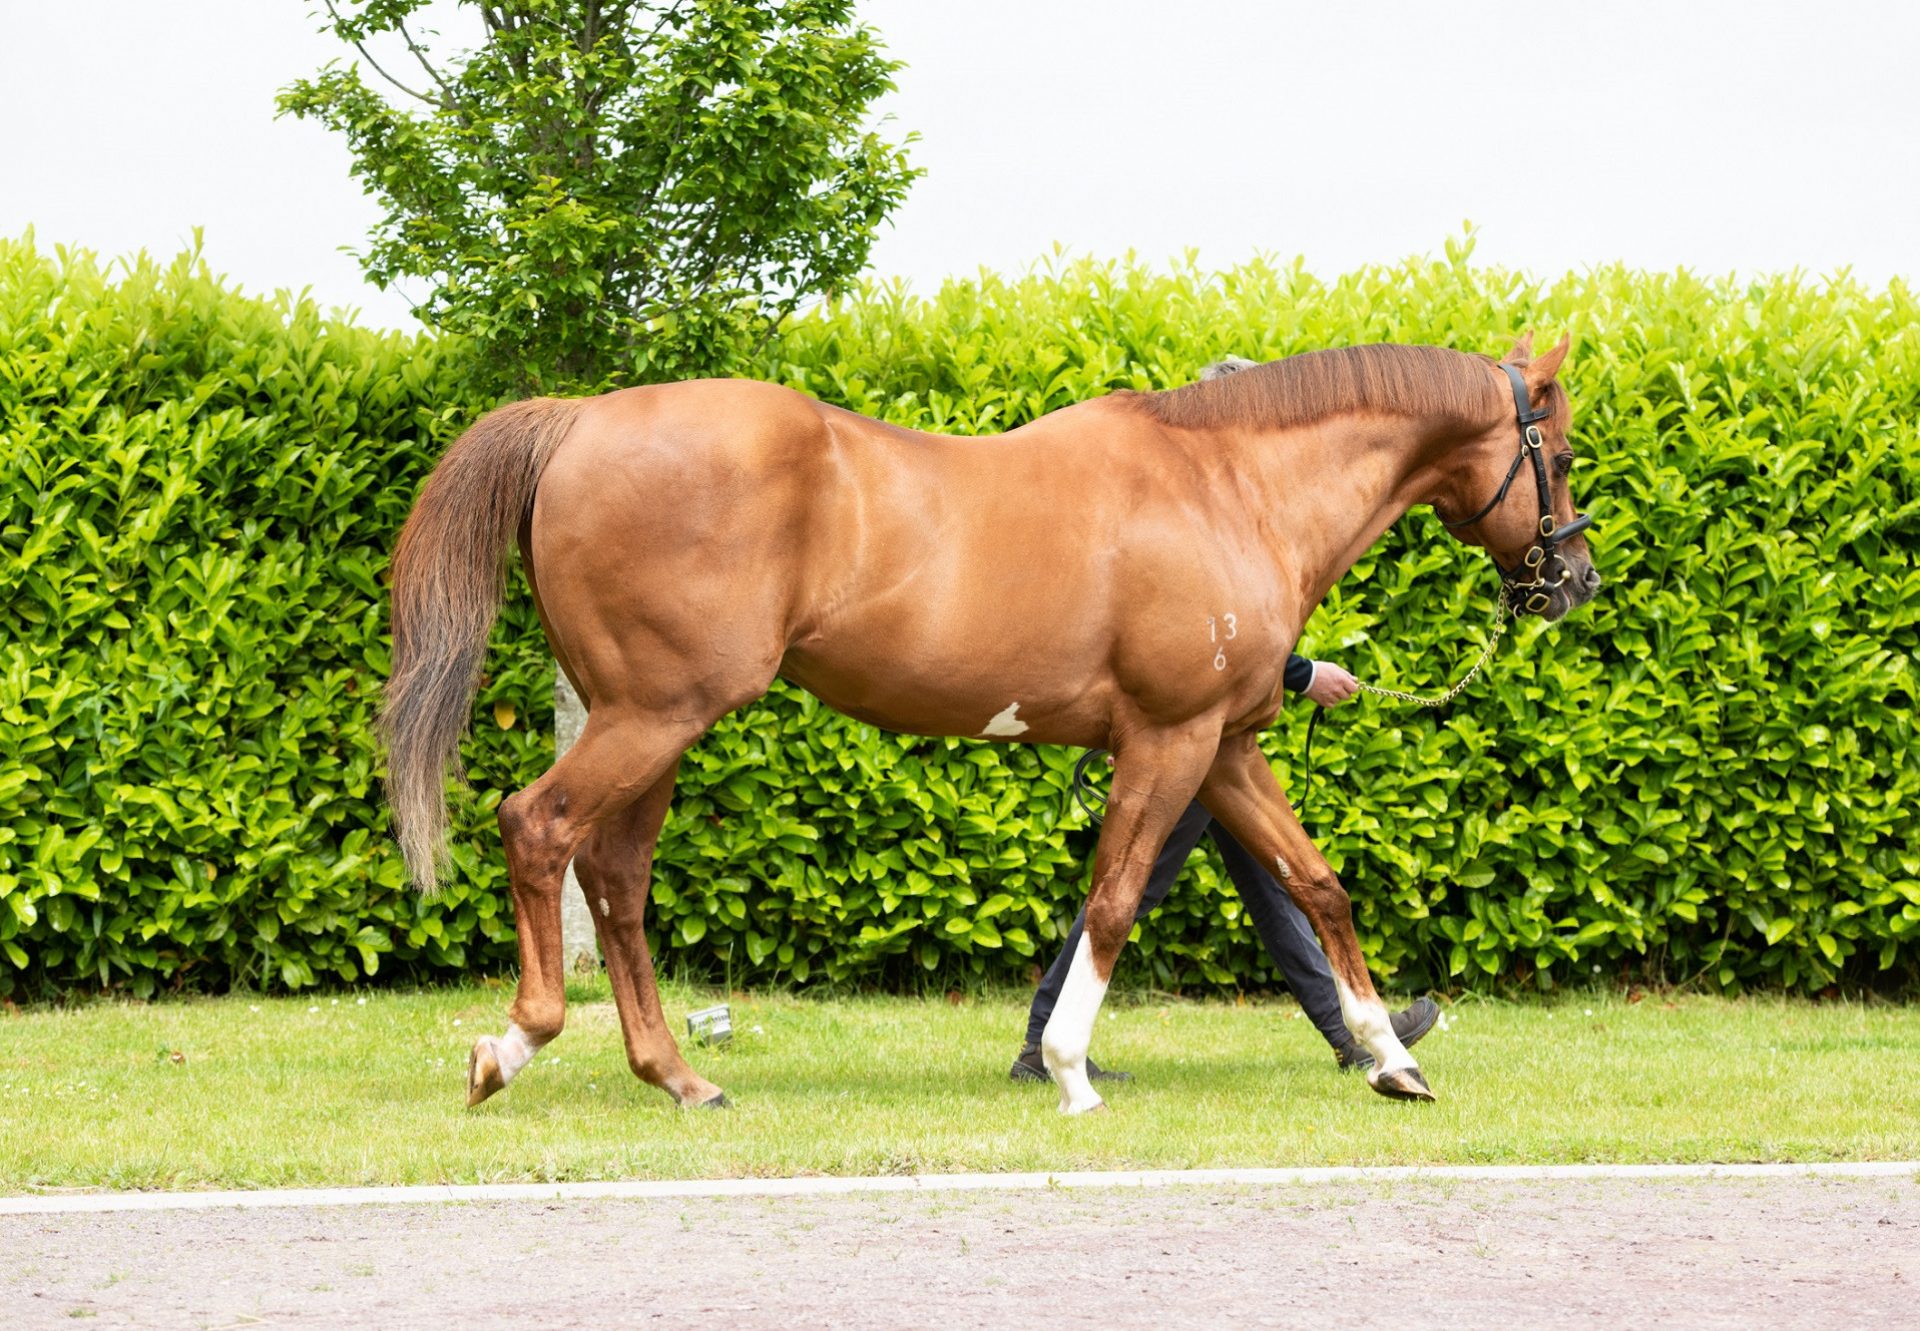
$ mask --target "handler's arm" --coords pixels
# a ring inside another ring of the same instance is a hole
[[[1338,706],[1352,699],[1359,691],[1358,681],[1342,667],[1330,662],[1310,660],[1296,654],[1290,657],[1283,672],[1283,683],[1288,690],[1303,695],[1323,707]]]

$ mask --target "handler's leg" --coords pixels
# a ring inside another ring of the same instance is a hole
[[[595,829],[573,861],[601,943],[621,1025],[630,1068],[640,1079],[668,1093],[682,1106],[723,1107],[728,1103],[722,1091],[688,1067],[663,1015],[644,925],[655,848],[672,796],[679,760],[636,802]]]
[[[1338,991],[1326,956],[1315,937],[1311,924],[1274,876],[1223,828],[1216,824],[1209,829],[1226,871],[1238,890],[1260,939],[1305,1013],[1336,1052],[1352,1039],[1342,1017]]]
[[[1179,730],[1134,731],[1114,747],[1115,767],[1106,818],[1099,839],[1085,928],[1076,944],[1062,992],[1041,1039],[1043,1059],[1060,1088],[1062,1113],[1084,1113],[1101,1107],[1103,1102],[1088,1080],[1085,1063],[1093,1028],[1116,962],[1130,930],[1153,863],[1180,814],[1186,809],[1219,744],[1216,724],[1202,720]]]
[[[1211,817],[1199,803],[1191,802],[1175,824],[1152,867],[1135,917],[1136,921],[1143,919],[1162,903],[1171,890],[1192,850],[1211,821]],[[1083,907],[1071,926],[1060,951],[1043,977],[1031,1003],[1026,1037],[1028,1046],[1037,1047],[1044,1029],[1056,1005],[1084,929],[1087,910]]]
[[[1368,1074],[1369,1085],[1381,1093],[1398,1098],[1433,1099],[1433,1093],[1393,1029],[1386,1009],[1375,992],[1354,932],[1347,893],[1298,822],[1252,734],[1225,739],[1200,791],[1200,800],[1238,841],[1264,862],[1272,861],[1278,878],[1314,926],[1331,967],[1347,1027],[1376,1060]]]

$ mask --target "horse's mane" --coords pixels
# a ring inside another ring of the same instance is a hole
[[[1229,361],[1210,366],[1202,381],[1171,390],[1131,394],[1133,402],[1160,422],[1179,428],[1254,427],[1280,429],[1310,424],[1340,413],[1369,410],[1404,416],[1440,417],[1468,424],[1485,418],[1500,380],[1486,372],[1493,358],[1438,347],[1379,344],[1309,352],[1262,364]]]

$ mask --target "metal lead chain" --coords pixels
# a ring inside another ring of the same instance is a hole
[[[1358,686],[1365,692],[1406,704],[1431,708],[1440,707],[1452,702],[1470,685],[1490,659],[1503,634],[1508,612],[1507,596],[1504,587],[1496,602],[1496,611],[1492,633],[1478,659],[1465,675],[1442,694],[1429,697],[1361,682]]]

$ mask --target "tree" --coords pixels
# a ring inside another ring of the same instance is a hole
[[[758,348],[803,299],[837,289],[863,269],[878,228],[918,174],[897,144],[866,128],[869,108],[898,70],[847,0],[518,0],[476,4],[484,44],[445,56],[435,35],[418,27],[427,0],[325,0],[325,25],[360,54],[282,90],[281,113],[317,120],[347,137],[357,177],[386,210],[359,260],[378,286],[420,279],[428,292],[415,311],[431,326],[467,339],[484,388],[518,393],[585,389],[724,371]],[[400,96],[391,101],[363,78],[361,63]]]

